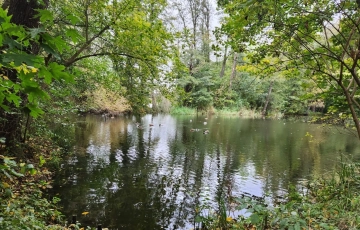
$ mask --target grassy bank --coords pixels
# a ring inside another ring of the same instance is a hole
[[[254,109],[240,108],[227,108],[221,109],[209,108],[208,110],[204,110],[198,111],[196,109],[187,107],[172,107],[170,113],[173,115],[189,115],[202,114],[223,115],[234,115],[247,118],[260,118],[262,114],[258,111]]]
[[[240,216],[235,218],[230,216],[229,208],[220,202],[218,211],[214,212],[207,212],[207,216],[200,211],[196,219],[199,225],[206,229],[295,229],[338,229],[342,230],[351,229],[360,229],[360,164],[352,163],[342,163],[339,169],[330,176],[313,180],[305,185],[300,191],[291,186],[291,191],[283,202],[279,202],[272,205],[267,205],[265,201],[261,199],[253,199],[249,197],[235,198],[231,198],[231,204],[235,210],[240,210],[244,211],[249,215]]]
[[[170,114],[175,115],[195,115],[197,113],[196,109],[187,107],[172,107],[170,110]]]

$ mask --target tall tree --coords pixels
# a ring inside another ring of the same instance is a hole
[[[275,64],[277,71],[286,68],[300,69],[305,72],[308,77],[318,82],[323,90],[336,90],[346,102],[349,115],[354,122],[357,131],[357,135],[360,139],[360,125],[358,114],[360,107],[356,98],[359,94],[358,88],[360,84],[360,79],[358,75],[360,42],[360,30],[359,26],[360,18],[359,6],[356,1],[345,0],[339,1],[317,1],[313,0],[301,1],[291,1],[279,0],[275,1],[267,0],[236,0],[232,1],[218,1],[229,15],[223,26],[223,30],[233,41],[234,46],[241,45],[252,51],[251,60],[257,62],[266,56],[275,56],[280,58]]]
[[[202,8],[201,33],[202,52],[206,62],[210,62],[210,40],[211,42],[210,33],[211,33],[210,26],[210,22],[211,18],[210,16],[212,12],[212,9],[209,1],[207,0],[202,0],[201,5]]]
[[[46,92],[42,89],[43,83],[50,84],[53,79],[61,81],[69,79],[69,75],[64,72],[66,66],[70,70],[75,64],[87,58],[102,56],[108,56],[115,64],[119,62],[123,63],[126,58],[133,60],[133,69],[141,72],[141,78],[151,80],[159,77],[160,69],[166,64],[169,57],[167,41],[172,39],[162,24],[161,20],[157,17],[165,5],[165,1],[146,0],[126,1],[84,0],[67,1],[31,0],[27,1],[9,0],[4,2],[3,6],[8,8],[8,13],[11,17],[11,24],[3,17],[1,34],[4,39],[0,39],[2,50],[7,55],[2,55],[1,61],[2,81],[10,86],[0,88],[0,101],[1,111],[0,137],[5,137],[8,146],[17,146],[16,143],[25,141],[22,137],[23,115],[30,114],[35,116],[40,113],[37,99],[49,97]],[[140,85],[146,88],[147,80]],[[10,26],[17,29],[9,30]]]
[[[184,88],[185,93],[190,97],[184,97],[187,98],[192,97],[193,92],[197,87],[198,89],[197,80],[193,77],[200,76],[198,72],[203,69],[202,62],[210,62],[210,51],[211,34],[210,27],[212,8],[209,0],[187,0],[182,2],[176,1],[172,1],[170,5],[177,16],[174,21],[174,29],[179,35],[179,52],[182,62],[187,66],[188,70],[187,76],[184,76],[180,83]],[[208,92],[205,92],[206,103],[201,102],[202,105],[198,107],[204,108],[204,104],[209,104],[209,97]],[[186,100],[183,103],[186,107],[193,103]],[[182,83],[186,82],[186,84]]]
[[[40,49],[39,45],[35,39],[31,39],[24,37],[29,34],[29,30],[33,29],[32,31],[36,32],[36,28],[39,28],[40,18],[35,16],[38,14],[37,9],[45,9],[48,5],[48,0],[41,1],[33,0],[26,1],[16,0],[8,0],[3,3],[2,8],[4,9],[8,9],[8,15],[11,15],[11,19],[6,26],[1,29],[2,51],[8,53],[1,58],[1,75],[5,81],[3,85],[9,89],[0,91],[7,92],[0,95],[1,100],[4,104],[0,110],[0,115],[2,120],[0,126],[0,136],[6,138],[6,144],[9,146],[16,147],[19,141],[25,141],[21,134],[21,130],[25,117],[20,108],[24,108],[27,102],[27,98],[24,91],[28,91],[39,86],[27,84],[23,85],[25,89],[17,93],[19,89],[15,84],[21,84],[21,74],[26,75],[26,72],[20,70],[10,63],[14,61],[19,63],[20,56],[23,52],[23,57],[27,56],[27,64],[33,63],[33,60],[36,59]],[[11,28],[17,28],[19,33],[8,33]],[[18,107],[11,106],[14,102]],[[24,28],[30,29],[26,32]],[[3,101],[5,97],[8,101]]]

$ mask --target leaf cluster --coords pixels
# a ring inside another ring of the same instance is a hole
[[[49,99],[49,95],[43,88],[44,84],[49,85],[53,80],[69,82],[73,79],[65,70],[65,67],[55,62],[47,63],[46,60],[47,55],[56,54],[55,49],[62,47],[62,43],[61,39],[52,37],[42,28],[28,29],[20,25],[16,25],[10,22],[11,17],[7,15],[7,11],[0,9],[0,45],[2,54],[0,60],[0,108],[10,112],[12,107],[20,107],[32,115],[31,116],[36,117],[44,112],[39,107],[39,102],[43,100]],[[30,51],[35,44],[41,48],[40,54],[35,54]]]

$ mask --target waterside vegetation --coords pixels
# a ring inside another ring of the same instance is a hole
[[[198,214],[196,218],[196,226],[200,226],[200,229],[290,229],[294,230],[307,229],[359,229],[360,225],[359,211],[360,199],[360,195],[358,189],[360,185],[360,165],[355,163],[342,163],[338,171],[332,174],[307,182],[300,188],[291,187],[289,193],[286,197],[282,197],[277,201],[270,203],[263,198],[247,196],[238,197],[220,198],[218,205],[218,210],[213,210],[205,205],[197,208]],[[234,213],[244,213],[239,216],[234,216]]]
[[[286,115],[307,115],[317,112],[322,114],[318,121],[339,125],[355,133],[356,138],[360,138],[359,100],[360,19],[359,1],[320,1],[309,0],[298,3],[290,3],[284,0],[235,0],[231,1],[217,0],[217,6],[226,14],[222,19],[222,26],[213,30],[211,23],[214,8],[208,0],[167,1],[144,0],[105,1],[1,0],[0,20],[0,205],[4,211],[0,211],[0,227],[4,229],[40,229],[53,228],[52,223],[61,223],[61,214],[54,208],[58,198],[44,200],[42,190],[51,187],[50,167],[58,165],[64,154],[72,145],[72,135],[75,131],[67,116],[82,114],[88,112],[101,113],[111,117],[126,113],[141,114],[159,112],[177,114],[233,114],[246,117],[265,117],[280,118]],[[210,229],[222,228],[257,229],[355,229],[359,227],[358,209],[359,199],[357,190],[359,183],[357,164],[344,165],[335,176],[310,183],[302,195],[296,190],[288,196],[288,201],[270,208],[246,198],[235,200],[240,209],[251,206],[249,218],[230,219],[223,208],[219,209],[222,215],[199,216],[198,220]]]

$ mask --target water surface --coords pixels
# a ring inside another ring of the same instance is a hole
[[[63,212],[68,216],[77,215],[81,223],[95,226],[99,223],[111,229],[192,229],[196,206],[207,204],[216,209],[216,200],[220,197],[239,196],[243,194],[261,197],[265,196],[270,201],[287,194],[288,184],[298,184],[314,176],[319,176],[334,169],[342,156],[360,162],[360,149],[357,139],[340,129],[324,128],[318,125],[295,121],[243,119],[232,116],[209,117],[194,116],[148,115],[141,118],[123,117],[105,119],[100,116],[88,116],[78,119],[75,132],[77,142],[73,148],[74,155],[64,161],[56,178],[54,190],[62,200]],[[89,212],[88,216],[82,216],[81,212]],[[209,134],[204,134],[204,130],[209,130]],[[137,127],[138,122],[142,127]]]

